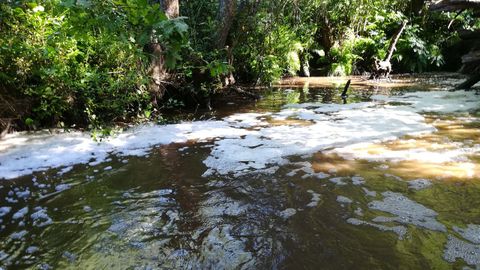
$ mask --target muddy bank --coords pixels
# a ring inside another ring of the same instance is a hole
[[[391,79],[369,80],[368,76],[327,77],[294,77],[286,78],[273,85],[276,87],[280,87],[284,88],[293,87],[302,87],[306,85],[309,87],[322,87],[327,88],[344,86],[348,80],[352,80],[351,88],[357,90],[364,90],[373,88],[387,90],[407,88],[418,87],[429,90],[448,89],[452,90],[467,77],[457,73],[425,73],[423,74],[397,74],[391,75]]]

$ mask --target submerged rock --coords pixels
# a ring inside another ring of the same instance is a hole
[[[202,208],[198,211],[204,219],[213,220],[222,219],[226,216],[239,216],[249,210],[249,205],[244,204],[239,201],[230,198],[226,196],[221,192],[212,192],[209,198],[202,203]]]
[[[384,173],[385,177],[392,178],[395,180],[400,181],[404,181],[401,177],[391,174],[387,174],[389,173],[385,174]]]
[[[15,193],[18,198],[21,198],[25,200],[26,199],[30,196],[31,193],[28,188],[26,190],[22,191],[18,191]]]

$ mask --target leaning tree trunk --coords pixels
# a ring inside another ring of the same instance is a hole
[[[401,36],[405,29],[407,24],[407,20],[402,23],[402,25],[397,31],[393,37],[390,44],[388,51],[388,54],[385,60],[383,61],[390,62],[391,59],[395,50],[396,50],[396,45]]]
[[[151,78],[151,82],[149,86],[149,89],[152,94],[152,103],[156,104],[158,99],[162,99],[165,93],[165,88],[163,83],[167,76],[167,70],[165,66],[165,62],[164,53],[163,49],[160,43],[156,39],[152,39],[152,42],[148,46],[148,50],[151,54],[151,61],[149,69],[149,74]],[[179,0],[159,0],[160,3],[166,15],[170,20],[179,16]]]
[[[401,26],[396,32],[392,38],[387,53],[388,53],[385,59],[386,60],[381,61],[377,60],[375,62],[374,70],[370,78],[371,79],[375,79],[381,77],[382,75],[386,78],[389,78],[389,76],[392,70],[391,59],[396,49],[396,46],[400,37],[404,31],[406,27],[408,21],[404,21]]]

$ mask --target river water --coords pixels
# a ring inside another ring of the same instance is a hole
[[[94,143],[87,134],[78,132],[64,133],[11,134],[0,145],[0,215],[0,268],[10,269],[352,269],[474,269],[480,266],[480,97],[473,92],[451,92],[414,85],[397,88],[353,88],[345,105],[339,97],[341,87],[318,88],[306,86],[296,88],[268,89],[260,102],[225,101],[201,121],[135,127],[107,140]]]

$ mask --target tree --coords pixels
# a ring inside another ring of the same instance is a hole
[[[161,0],[161,5],[166,14],[169,19],[175,18],[179,16],[179,0]]]
[[[149,45],[148,50],[151,54],[151,61],[149,69],[149,73],[152,79],[149,87],[150,91],[153,95],[153,100],[151,101],[155,104],[157,103],[157,99],[161,99],[165,93],[165,87],[163,86],[163,82],[167,75],[167,70],[165,64],[165,60],[164,51],[161,44],[157,40],[153,39]],[[169,19],[173,19],[179,16],[179,0],[160,0],[160,3],[166,15]]]
[[[233,22],[235,16],[236,10],[236,0],[219,0],[219,8],[218,17],[219,25],[217,35],[217,45],[216,43],[218,49],[222,49],[225,47],[229,32]]]
[[[407,21],[404,21],[400,27],[395,33],[391,41],[388,49],[388,53],[385,59],[386,60],[380,61],[376,60],[375,63],[375,69],[371,77],[372,78],[374,78],[379,77],[382,73],[387,79],[392,70],[391,60],[394,52],[395,52],[397,43],[405,29],[407,25]]]

